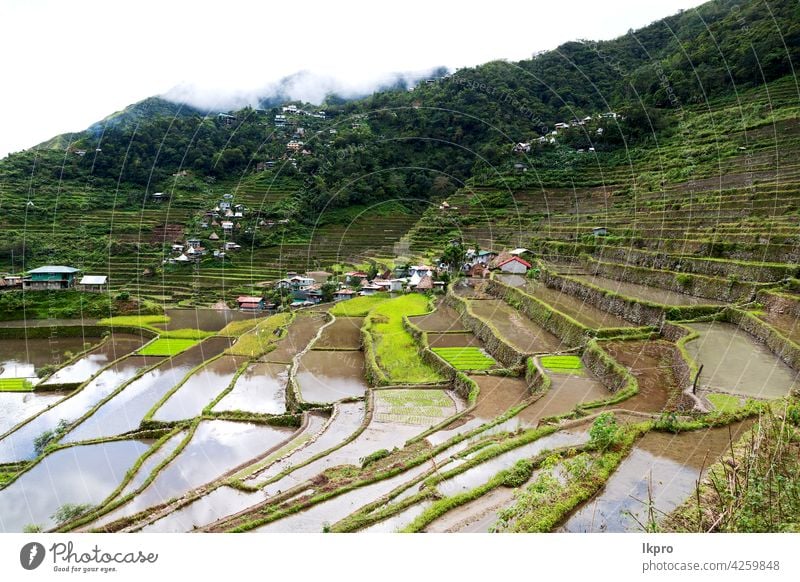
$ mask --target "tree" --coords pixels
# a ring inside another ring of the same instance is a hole
[[[450,270],[460,270],[466,259],[466,249],[458,242],[451,242],[440,257],[440,262],[446,264]]]
[[[329,302],[333,300],[333,297],[338,287],[334,282],[329,281],[325,283],[321,286],[320,290],[322,294],[322,302]]]

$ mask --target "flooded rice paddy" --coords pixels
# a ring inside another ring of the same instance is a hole
[[[473,300],[469,303],[476,316],[495,327],[506,342],[522,353],[549,353],[559,351],[562,347],[561,340],[536,324],[524,315],[501,300]]]
[[[119,360],[99,374],[82,388],[74,392],[67,398],[61,399],[57,405],[45,411],[0,441],[0,462],[5,462],[34,458],[37,454],[34,444],[35,439],[46,431],[53,431],[60,422],[74,422],[88,412],[95,406],[142,370],[159,362],[161,358],[154,358],[137,356]]]
[[[113,334],[101,345],[78,359],[74,362],[58,370],[43,383],[43,385],[68,384],[76,384],[85,382],[110,363],[137,350],[147,341],[140,336],[125,334]]]
[[[208,363],[189,377],[166,401],[156,412],[154,416],[154,420],[169,422],[199,416],[205,408],[227,388],[232,381],[238,369],[245,362],[244,358],[232,356],[223,356]]]
[[[227,411],[238,410],[266,414],[283,414],[286,410],[286,389],[288,382],[288,372],[289,368],[286,364],[264,363],[256,363],[250,365],[237,379],[231,391],[226,395],[214,406],[213,411]]]
[[[696,297],[659,288],[616,280],[596,275],[581,276],[575,274],[574,279],[623,295],[643,301],[666,305],[684,306],[691,305],[722,305],[722,302],[716,300]]]
[[[497,277],[500,281],[510,286],[519,288],[526,293],[548,304],[555,309],[571,317],[586,326],[594,329],[630,327],[634,325],[620,317],[599,309],[585,302],[581,299],[558,290],[546,286],[541,282],[518,275],[504,275]]]
[[[765,346],[747,333],[734,325],[722,322],[688,324],[689,327],[700,334],[698,338],[687,342],[686,348],[697,364],[704,366],[700,376],[700,386],[750,397],[771,399],[785,396],[794,388],[800,387],[800,377],[797,372],[784,363]]]
[[[112,442],[67,448],[51,454],[0,492],[0,532],[21,532],[28,524],[47,529],[56,525],[53,516],[58,509],[68,503],[95,505],[101,502],[119,486],[128,470],[148,448],[150,443],[139,441],[118,441]]]
[[[326,326],[319,337],[314,344],[314,349],[349,349],[356,350],[360,348],[361,342],[360,330],[363,323],[364,318],[360,317],[347,317],[337,316],[336,320],[331,324]]]
[[[0,378],[28,378],[38,382],[37,371],[44,366],[63,364],[68,359],[65,354],[70,353],[79,353],[85,349],[87,344],[97,344],[101,338],[91,337],[55,337],[57,338],[27,339],[0,339]]]
[[[330,403],[346,398],[363,396],[366,392],[367,386],[364,376],[364,354],[357,351],[332,351],[310,350],[300,357],[297,372],[297,383],[302,399],[307,402]]]
[[[689,498],[694,492],[702,471],[715,462],[751,424],[741,423],[732,427],[681,433],[677,435],[669,433],[648,433],[640,440],[597,495],[572,514],[559,530],[566,532],[641,532],[649,521],[648,504],[652,504],[656,521]]]
[[[194,368],[206,360],[219,354],[230,345],[226,338],[210,338],[178,355],[165,361],[156,368],[131,381],[124,389],[103,404],[94,413],[66,435],[65,442],[73,442],[117,435],[137,429],[147,412],[174,387]]]

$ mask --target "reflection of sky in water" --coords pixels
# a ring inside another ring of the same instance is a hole
[[[145,358],[128,358],[101,373],[76,394],[40,415],[7,437],[0,441],[0,462],[33,458],[35,454],[33,443],[34,439],[45,431],[54,429],[62,418],[74,422],[105,397],[135,375],[139,369],[147,365]]]
[[[110,443],[74,447],[58,451],[50,455],[5,489],[0,491],[0,531],[19,532],[28,524],[35,524],[47,528],[54,525],[50,517],[57,509],[67,503],[80,504],[96,504],[104,500],[121,482],[126,472],[149,447],[144,443],[137,441],[119,441]]]

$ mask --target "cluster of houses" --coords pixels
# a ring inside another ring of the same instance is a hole
[[[69,266],[53,265],[47,265],[28,271],[24,276],[16,275],[4,275],[0,281],[0,290],[22,289],[28,291],[41,291],[68,290],[72,289],[91,292],[104,292],[108,290],[108,277],[104,275],[84,275],[79,279],[80,270]]]
[[[241,250],[241,246],[231,240],[222,240],[233,237],[234,233],[242,228],[242,220],[246,217],[247,210],[243,204],[234,204],[232,194],[224,194],[222,198],[214,208],[205,212],[200,223],[201,229],[213,229],[207,238],[210,243],[218,244],[217,248],[211,250],[214,257],[220,259],[224,259],[228,252]],[[162,262],[171,264],[197,262],[210,251],[203,245],[201,238],[195,236],[184,241],[176,240],[171,246],[171,255]]]
[[[517,248],[511,250],[499,252],[487,250],[468,249],[465,256],[465,262],[461,269],[470,277],[488,277],[491,270],[497,270],[504,273],[517,274],[526,274],[533,265],[523,257],[531,257],[531,251],[524,248]]]
[[[619,119],[620,115],[615,112],[607,112],[591,116],[587,116],[582,119],[574,119],[568,122],[559,122],[554,124],[553,130],[545,135],[540,136],[531,142],[520,142],[515,144],[512,149],[514,153],[529,153],[534,142],[541,144],[555,144],[560,131],[583,127],[593,122],[600,122],[606,119]],[[597,127],[594,132],[598,136],[602,136],[604,132],[604,127]],[[596,149],[589,146],[588,151],[592,152]],[[584,152],[582,148],[577,152]]]

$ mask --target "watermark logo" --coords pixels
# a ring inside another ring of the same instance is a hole
[[[46,552],[44,546],[37,542],[30,542],[23,546],[20,552],[20,562],[23,568],[27,570],[33,570],[39,567],[42,563],[45,557]]]

